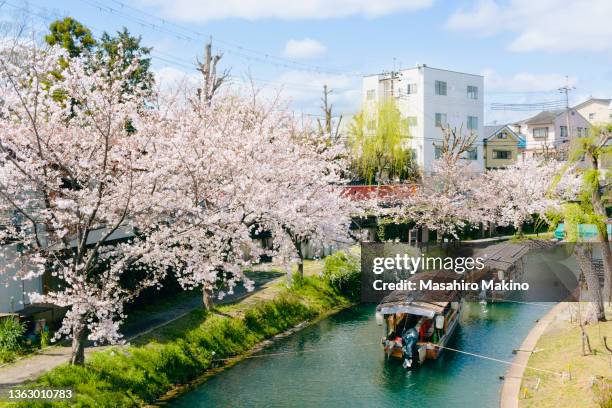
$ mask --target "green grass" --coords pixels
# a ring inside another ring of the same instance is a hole
[[[552,239],[554,236],[554,232],[548,232],[544,231],[539,233],[540,234],[532,233],[520,235],[515,235],[509,240],[512,242],[521,242],[521,241],[537,239],[548,240]]]
[[[564,372],[571,374],[571,379],[567,378],[562,380],[559,376],[552,373],[526,368],[522,383],[519,403],[520,407],[552,407],[556,408],[571,407],[612,407],[612,371],[610,367],[610,353],[604,348],[603,337],[608,337],[608,344],[612,335],[612,310],[607,315],[609,321],[585,326],[585,330],[589,337],[593,353],[586,356],[582,355],[581,331],[576,322],[572,323],[564,319],[553,322],[539,340],[536,347],[539,351],[531,355],[527,366],[559,373]],[[607,394],[607,404],[601,404],[601,399],[606,399],[603,394]],[[601,385],[608,384],[606,390],[600,391]]]
[[[138,344],[127,347],[117,347],[101,352],[94,353],[88,358],[85,367],[62,365],[45,374],[30,386],[37,387],[74,388],[76,396],[73,402],[52,406],[138,407],[153,402],[177,385],[188,383],[202,375],[207,370],[220,364],[218,360],[239,355],[248,351],[258,343],[303,321],[314,318],[333,308],[349,304],[348,300],[339,294],[320,278],[307,276],[290,288],[277,286],[274,298],[251,303],[237,315],[232,313],[240,308],[240,303],[217,308],[213,313],[195,311],[138,340]],[[47,406],[43,403],[39,404],[27,403],[28,407]]]

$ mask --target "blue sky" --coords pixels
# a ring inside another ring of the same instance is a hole
[[[193,63],[202,53],[205,39],[212,34],[215,46],[224,52],[222,67],[230,68],[234,82],[240,82],[251,76],[256,84],[268,90],[282,88],[282,95],[291,101],[292,110],[317,115],[321,87],[324,82],[334,89],[333,100],[337,108],[336,113],[352,113],[360,107],[360,75],[425,63],[431,66],[485,75],[485,122],[512,120],[527,116],[529,112],[490,111],[489,107],[492,102],[511,103],[548,101],[562,98],[556,88],[564,85],[566,74],[575,89],[571,94],[571,103],[577,103],[589,97],[612,97],[612,2],[607,0],[577,1],[547,0],[463,1],[407,0],[304,0],[297,2],[274,0],[100,0],[31,1],[7,0],[0,10],[3,20],[14,18],[14,12],[28,13],[31,22],[43,31],[49,20],[70,14],[99,34],[102,30],[113,31],[125,26],[133,33],[143,36],[143,44],[154,47],[153,66],[160,80],[168,85],[182,76],[194,74]]]

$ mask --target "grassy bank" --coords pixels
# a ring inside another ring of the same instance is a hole
[[[52,406],[69,406],[124,407],[141,406],[152,402],[177,385],[188,383],[208,370],[222,363],[218,360],[243,354],[265,339],[284,331],[300,322],[314,318],[334,308],[348,305],[350,301],[331,286],[326,280],[312,276],[308,276],[289,289],[281,282],[277,282],[250,298],[236,304],[218,307],[213,313],[195,311],[139,339],[131,346],[117,347],[101,352],[93,353],[88,359],[84,367],[62,365],[45,374],[31,385],[38,387],[59,388],[73,388],[77,397],[71,402]],[[27,403],[28,407],[46,405]]]
[[[607,316],[609,321],[585,326],[593,352],[587,356],[582,355],[581,331],[575,318],[570,322],[570,312],[563,313],[553,321],[537,343],[536,350],[529,359],[528,366],[563,374],[561,375],[530,369],[525,370],[519,398],[520,407],[597,407],[608,408],[612,407],[612,357],[605,347],[603,338],[607,337],[609,346],[612,346],[612,310],[608,310]],[[576,313],[576,304],[574,304],[572,314]]]

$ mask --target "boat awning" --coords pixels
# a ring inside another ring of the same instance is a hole
[[[415,303],[403,304],[397,304],[381,305],[379,312],[386,315],[386,314],[405,313],[432,318],[437,314],[442,313],[449,302],[426,303],[414,302]]]
[[[377,307],[377,312],[384,314],[407,313],[431,318],[438,314],[443,313],[450,303],[456,301],[460,301],[460,293],[455,290],[442,290],[438,291],[426,290],[404,291],[398,290],[392,292],[383,298],[381,302]],[[409,279],[413,281],[426,280],[430,279],[435,282],[442,283],[448,283],[456,280],[458,275],[453,272],[445,271],[427,271],[416,274]]]

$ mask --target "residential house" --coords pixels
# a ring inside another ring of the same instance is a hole
[[[419,66],[394,72],[365,76],[362,81],[364,106],[371,107],[386,98],[395,98],[409,131],[407,142],[413,150],[413,156],[421,169],[426,172],[430,171],[432,162],[439,156],[442,137],[442,126],[462,128],[465,135],[473,132],[479,135],[478,140],[481,140],[483,132],[484,108],[483,100],[484,88],[484,78],[480,75],[458,72],[419,65]],[[474,163],[477,170],[482,170],[484,166],[482,143],[475,143],[473,149],[465,155],[465,159]]]
[[[571,108],[584,117],[591,125],[612,122],[612,99],[607,99],[591,98]]]
[[[525,155],[529,157],[540,154],[557,152],[569,144],[570,138],[586,136],[590,124],[581,114],[572,109],[568,110],[562,109],[563,110],[543,111],[527,119],[515,123],[510,126],[519,136],[524,138],[526,142]]]
[[[503,168],[514,164],[522,158],[523,151],[525,147],[525,140],[521,137],[508,125],[495,125],[491,126],[484,126],[484,134],[483,143],[485,166],[488,169]]]

